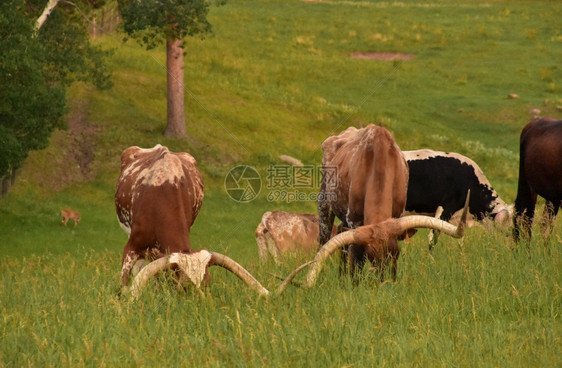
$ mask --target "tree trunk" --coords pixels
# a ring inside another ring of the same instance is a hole
[[[41,15],[40,16],[36,21],[36,26],[35,24],[36,32],[43,26],[43,25],[54,9],[58,4],[61,0],[49,0]]]
[[[170,137],[186,137],[186,132],[184,110],[184,87],[183,82],[184,78],[183,67],[183,50],[181,47],[181,40],[171,39],[167,41],[167,125],[163,136]]]
[[[93,12],[92,27],[92,37],[95,39],[97,36],[97,10],[94,10]]]
[[[17,170],[14,168],[12,168],[11,171],[10,184],[11,186],[15,185],[16,175]]]
[[[101,14],[100,29],[100,34],[104,34],[105,32],[105,26],[106,18],[105,20],[106,15],[105,12],[105,8],[104,6],[101,10]]]

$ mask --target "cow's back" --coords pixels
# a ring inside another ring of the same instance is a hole
[[[194,158],[186,153],[172,153],[165,147],[158,145],[150,149],[142,149],[138,147],[131,147],[123,152],[121,160],[121,174],[118,180],[115,197],[116,209],[120,224],[130,236],[153,246],[158,246],[168,251],[182,251],[189,246],[189,230],[195,219],[202,204],[203,192],[203,183]]]
[[[310,214],[295,213],[280,211],[273,211],[265,220],[265,226],[271,234],[278,247],[280,252],[303,250],[317,249],[318,229],[318,216]]]
[[[467,191],[471,191],[469,207],[471,212],[480,220],[485,216],[507,206],[500,198],[476,162],[467,157],[454,152],[444,152],[425,149],[411,151],[403,151],[404,156],[408,163],[409,171],[409,177],[406,208],[408,212],[434,214],[438,206],[444,207],[443,219],[447,220],[455,212],[463,208]]]
[[[349,128],[337,136],[328,138],[323,144],[323,167],[336,167],[338,182],[333,192],[336,200],[331,203],[332,208],[337,217],[351,226],[376,223],[391,217],[399,217],[404,210],[408,177],[407,165],[392,135],[384,128],[372,124],[362,129]]]
[[[562,120],[557,120],[549,118],[534,119],[522,131],[520,139],[520,158],[522,166],[520,176],[524,175],[529,185],[537,194],[546,199],[554,202],[558,202],[562,201]]]

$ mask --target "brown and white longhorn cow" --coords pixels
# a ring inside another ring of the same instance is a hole
[[[335,216],[341,220],[344,227],[353,229],[365,225],[375,225],[388,219],[400,217],[405,208],[408,179],[408,166],[399,148],[390,132],[381,127],[370,124],[361,130],[351,127],[336,136],[329,137],[322,143],[324,174],[322,180],[318,203],[319,221],[319,244],[324,245],[330,237]],[[397,267],[397,261],[400,251],[397,241],[403,234],[399,234],[395,237],[390,237],[384,242],[354,243],[348,247],[347,252],[342,250],[342,268],[346,269],[347,255],[350,259],[350,271],[353,276],[362,269],[366,258],[382,270],[385,264],[392,262],[392,274],[395,279]]]
[[[150,278],[167,267],[178,268],[183,271],[182,278],[188,277],[196,286],[209,280],[207,268],[213,265],[218,265],[230,270],[250,286],[263,295],[269,292],[241,266],[226,256],[205,250],[193,251],[190,242],[190,230],[202,205],[203,193],[203,183],[194,158],[187,153],[175,153],[160,145],[148,149],[143,149],[135,146],[127,148],[121,155],[121,173],[117,183],[115,198],[116,209],[119,222],[129,237],[123,252],[122,260],[121,283],[126,291],[132,268],[139,259],[154,261],[143,268],[135,279],[131,292],[135,296]]]
[[[531,238],[531,227],[534,215],[537,195],[543,197],[546,201],[542,224],[545,235],[549,235],[552,229],[552,222],[562,204],[562,120],[544,117],[534,119],[523,128],[520,137],[520,158],[518,188],[515,206],[514,226],[513,235],[515,240],[519,241],[522,231],[524,236]]]
[[[256,241],[260,260],[265,261],[271,256],[277,264],[279,263],[283,255],[298,253],[308,253],[316,251],[318,248],[319,223],[318,216],[313,214],[288,212],[276,210],[271,212],[265,212],[255,232]],[[339,229],[335,225],[332,231],[332,237]]]

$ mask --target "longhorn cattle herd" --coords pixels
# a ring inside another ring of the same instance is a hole
[[[322,168],[335,168],[335,176],[323,175],[318,198],[318,215],[274,211],[265,213],[255,232],[260,259],[265,260],[270,256],[280,263],[283,255],[297,251],[316,253],[313,260],[300,266],[288,276],[278,288],[280,294],[301,270],[310,267],[303,288],[313,286],[326,260],[334,253],[340,252],[340,272],[349,274],[356,283],[367,260],[382,279],[388,267],[395,280],[400,249],[398,241],[411,237],[418,228],[426,228],[458,238],[463,237],[469,213],[479,222],[489,218],[502,225],[513,220],[513,236],[516,242],[523,236],[530,237],[537,195],[545,198],[546,204],[542,226],[547,235],[552,229],[552,221],[562,204],[562,121],[549,118],[536,118],[523,128],[520,140],[520,164],[518,189],[514,209],[502,200],[474,161],[457,153],[427,150],[401,151],[390,132],[381,126],[370,125],[360,129],[351,127],[323,142]],[[115,203],[119,223],[128,235],[121,262],[121,279],[122,291],[137,297],[147,281],[164,270],[171,269],[177,282],[190,282],[197,287],[209,281],[208,267],[216,265],[231,271],[261,295],[271,294],[264,286],[237,262],[222,254],[211,251],[193,249],[190,240],[190,231],[202,205],[204,186],[194,158],[189,153],[175,153],[160,145],[147,149],[129,147],[121,154],[121,172],[116,186]],[[460,220],[456,226],[448,222],[456,211],[461,212]],[[430,249],[437,242],[437,237],[430,238]],[[333,225],[336,217],[340,220],[339,226]]]

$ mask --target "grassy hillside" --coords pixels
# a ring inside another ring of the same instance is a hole
[[[270,164],[280,164],[279,154],[288,154],[314,166],[320,164],[323,139],[352,125],[379,123],[391,130],[402,149],[430,148],[462,153],[477,161],[504,200],[512,203],[516,194],[519,131],[531,118],[530,109],[541,109],[541,114],[561,118],[562,5],[549,1],[298,1],[239,0],[211,10],[210,19],[215,33],[204,40],[188,39],[185,43],[186,118],[189,138],[174,141],[162,137],[166,118],[165,48],[147,51],[116,33],[95,41],[113,51],[114,89],[100,92],[86,84],[74,84],[69,94],[69,130],[54,133],[49,149],[31,154],[10,193],[0,201],[0,315],[0,366],[43,365],[139,365],[266,366],[397,366],[560,366],[562,286],[560,247],[562,230],[559,223],[548,246],[536,235],[530,246],[515,249],[505,229],[473,228],[462,242],[443,238],[430,255],[423,230],[402,251],[397,282],[380,285],[369,279],[356,288],[338,277],[335,261],[326,271],[317,287],[309,291],[290,289],[282,299],[257,301],[238,281],[214,269],[212,286],[203,293],[177,293],[172,288],[150,289],[137,305],[117,298],[119,263],[126,237],[116,221],[113,199],[122,150],[131,145],[150,147],[160,142],[173,150],[190,152],[197,160],[205,181],[205,203],[192,231],[195,247],[225,252],[251,270],[260,281],[273,288],[278,283],[268,273],[286,274],[303,259],[289,260],[287,265],[259,264],[253,233],[264,211],[275,209],[315,212],[314,201],[268,201],[267,170]],[[239,164],[256,167],[264,185],[258,198],[248,204],[230,200],[223,186],[228,170]],[[350,57],[351,52],[398,52],[416,56],[405,61],[356,60]],[[59,211],[67,206],[83,213],[78,227],[60,225]]]

